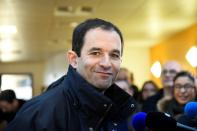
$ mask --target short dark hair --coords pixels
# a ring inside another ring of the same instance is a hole
[[[74,29],[72,37],[72,50],[76,52],[76,53],[80,58],[81,52],[81,50],[83,46],[84,42],[84,38],[86,34],[90,29],[99,28],[103,29],[104,30],[112,31],[116,31],[120,37],[121,41],[121,52],[123,52],[123,46],[124,44],[122,34],[118,28],[113,24],[107,21],[100,19],[97,18],[93,19],[89,19],[80,24]]]
[[[6,101],[10,103],[12,103],[14,99],[15,100],[16,99],[16,95],[14,91],[10,89],[6,90],[5,90],[0,93],[0,101]]]
[[[147,80],[149,81],[145,81],[142,87],[142,91],[144,91],[145,86],[148,84],[152,84],[155,89],[155,91],[158,91],[159,89],[158,85],[153,81],[151,80]]]
[[[174,82],[180,77],[184,77],[185,76],[189,78],[193,83],[195,83],[195,79],[191,74],[190,72],[186,71],[182,71],[178,73],[177,73],[173,80]]]

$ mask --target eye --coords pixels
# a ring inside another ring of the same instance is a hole
[[[95,56],[99,56],[101,53],[97,51],[93,51],[95,52],[91,52],[90,54]]]
[[[120,55],[116,53],[115,53],[111,54],[112,59],[113,58],[118,59],[120,58]]]
[[[187,88],[193,88],[194,86],[190,84],[185,84],[184,87]]]
[[[182,88],[182,86],[178,84],[176,84],[175,83],[174,88],[178,89]]]

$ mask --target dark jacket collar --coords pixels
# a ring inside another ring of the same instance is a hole
[[[106,111],[108,107],[112,105],[112,107],[110,110],[111,117],[115,117],[118,119],[123,119],[119,117],[127,117],[133,112],[133,108],[132,110],[128,110],[128,112],[125,112],[119,111],[126,106],[128,102],[132,102],[128,100],[130,100],[132,99],[133,104],[134,102],[130,95],[125,92],[116,85],[114,84],[108,88],[105,92],[106,93],[102,93],[96,90],[94,86],[90,84],[78,74],[74,68],[71,67],[73,66],[69,66],[68,72],[67,75],[67,79],[69,83],[69,89],[71,90],[75,103],[77,103],[77,106],[81,106],[80,107],[86,114],[86,115],[90,116],[94,115],[96,117],[97,116],[101,117]],[[124,113],[124,115],[120,114],[123,113]]]

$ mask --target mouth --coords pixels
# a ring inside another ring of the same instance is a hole
[[[112,75],[112,73],[110,72],[95,72],[102,76],[104,76],[108,77]]]
[[[188,100],[188,97],[186,96],[179,96],[179,100],[180,98],[183,102],[184,101]]]

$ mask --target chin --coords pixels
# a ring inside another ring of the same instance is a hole
[[[106,85],[97,85],[96,87],[99,89],[104,90],[110,87],[108,84]]]
[[[98,81],[98,83],[95,83],[94,86],[101,89],[105,89],[109,88],[112,84],[111,82],[107,81]]]

